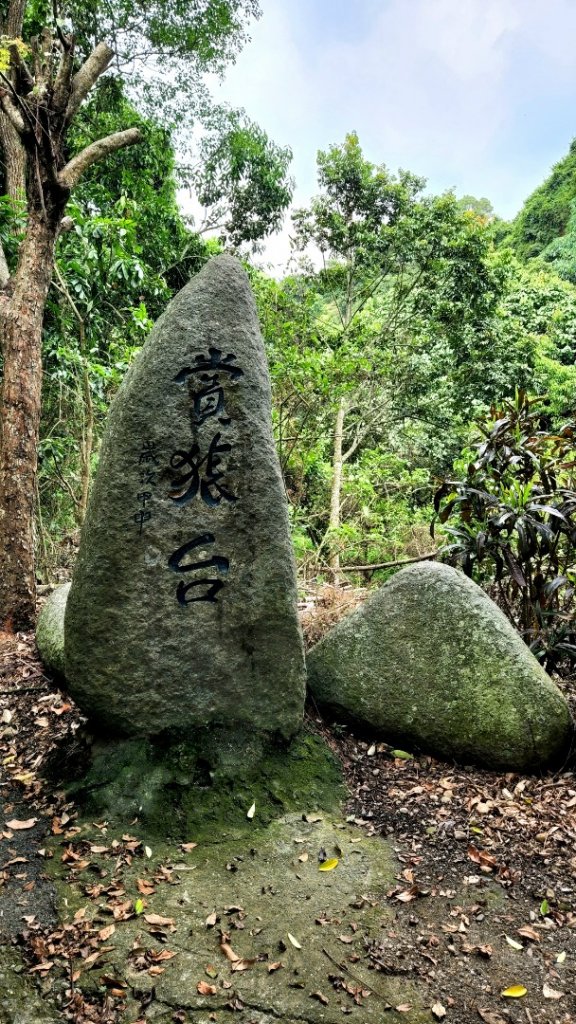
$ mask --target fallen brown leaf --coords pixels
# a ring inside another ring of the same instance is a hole
[[[256,962],[256,958],[240,958],[235,960],[232,964],[231,971],[236,972],[244,971],[252,967]]]
[[[319,1001],[322,1005],[327,1006],[329,1002],[328,998],[322,993],[319,990],[314,992],[310,993],[310,998],[313,998]]]
[[[204,981],[199,981],[197,984],[197,990],[200,995],[209,996],[217,994],[217,987]]]
[[[149,924],[159,926],[165,926],[167,927],[176,925],[174,919],[165,917],[155,914],[144,914],[144,920]]]

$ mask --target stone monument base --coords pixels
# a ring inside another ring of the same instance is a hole
[[[74,751],[59,751],[51,772],[79,806],[83,815],[110,821],[138,822],[145,826],[147,834],[180,839],[208,838],[221,830],[245,828],[251,817],[261,827],[283,814],[301,808],[335,810],[345,797],[340,767],[330,749],[319,736],[303,731],[287,745],[244,731],[213,728],[197,731],[193,737],[178,737],[173,734],[151,738],[105,738],[91,736],[87,731],[74,739]],[[254,815],[247,815],[255,803]]]

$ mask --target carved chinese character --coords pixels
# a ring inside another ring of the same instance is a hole
[[[199,426],[211,417],[215,416],[222,425],[227,425],[231,422],[229,416],[225,415],[224,405],[225,399],[222,375],[227,374],[233,381],[243,375],[243,371],[235,364],[235,354],[231,353],[224,357],[220,349],[210,348],[208,357],[200,355],[196,357],[194,366],[182,369],[173,379],[178,383],[182,383],[191,378],[198,378],[189,382],[192,401],[191,422],[193,426]]]
[[[139,464],[152,463],[158,464],[158,459],[156,453],[156,446],[154,442],[149,440],[143,442],[141,451],[139,455]]]
[[[169,557],[168,566],[175,573],[187,573],[202,569],[213,568],[222,575],[227,575],[229,567],[229,560],[222,556],[215,555],[208,559],[196,562],[183,562],[187,555],[196,548],[215,543],[214,535],[207,533],[199,536],[181,546]],[[184,606],[190,603],[204,601],[211,603],[216,603],[217,595],[224,585],[224,581],[214,577],[195,579],[187,583],[181,582],[177,585],[176,596],[179,603]]]
[[[236,358],[235,354],[230,352],[227,356],[223,357],[220,349],[210,347],[208,356],[199,355],[195,357],[194,366],[184,368],[173,378],[176,382],[181,383],[185,381],[189,376],[207,371],[221,371],[229,374],[234,380],[243,375],[242,369],[233,363]]]
[[[132,516],[136,523],[139,524],[139,534],[142,535],[143,523],[151,519],[151,512],[143,508]]]
[[[221,443],[221,434],[217,433],[210,443],[208,453],[202,458],[199,443],[194,443],[188,451],[178,450],[171,457],[170,464],[173,469],[180,471],[180,475],[172,478],[170,498],[178,504],[186,504],[199,493],[203,502],[210,507],[218,506],[222,499],[232,502],[237,500],[235,495],[221,482],[226,472],[225,468],[220,468],[222,461],[221,455],[231,451],[232,445],[228,443]]]

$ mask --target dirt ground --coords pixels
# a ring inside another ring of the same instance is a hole
[[[298,1011],[295,1021],[331,1021],[352,1013],[358,1021],[373,1019],[376,998],[382,1019],[430,1021],[443,1020],[450,1024],[576,1024],[576,773],[569,764],[559,773],[538,778],[455,767],[409,751],[399,752],[326,722],[312,707],[308,726],[321,732],[340,759],[351,795],[343,817],[361,839],[386,838],[394,855],[385,888],[377,895],[382,923],[376,935],[358,923],[339,937],[342,952],[327,962],[316,991],[304,992],[314,1012]],[[0,833],[0,934],[5,952],[23,957],[18,971],[39,988],[49,1020],[68,1020],[78,1024],[132,1024],[137,1021],[206,1021],[287,1019],[279,1009],[273,1016],[246,1015],[246,1008],[232,997],[202,1019],[187,1005],[155,1011],[152,979],[168,970],[170,926],[160,924],[156,953],[144,952],[140,968],[149,983],[128,993],[125,979],[107,967],[108,927],[77,910],[64,928],[58,919],[49,859],[59,857],[73,876],[82,877],[82,896],[108,902],[112,922],[135,916],[126,900],[123,873],[138,866],[138,889],[145,903],[152,890],[156,917],[173,901],[179,872],[165,859],[148,863],[145,844],[130,831],[111,842],[104,823],[95,823],[92,839],[78,842],[75,808],[48,788],[41,773],[48,757],[81,723],[76,707],[44,676],[31,636],[0,637]],[[416,1018],[409,1003],[387,1002],[383,995],[415,984],[423,994],[424,1012]],[[99,963],[96,982],[84,989],[81,967]],[[242,915],[235,911],[236,935],[242,935]],[[17,1024],[3,1013],[0,994],[0,1022]],[[314,926],[321,930],[326,923],[321,916]]]

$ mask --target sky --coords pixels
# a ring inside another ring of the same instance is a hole
[[[304,205],[316,190],[316,151],[342,142],[347,132],[357,131],[365,157],[394,171],[401,167],[427,178],[429,192],[438,193],[453,188],[457,193],[488,197],[499,215],[509,219],[567,150],[576,130],[576,0],[261,0],[262,16],[250,29],[251,39],[214,92],[217,98],[242,107],[279,144],[291,146],[294,155],[292,172],[296,180],[295,205]],[[277,266],[289,257],[288,226],[266,247],[266,258]]]

